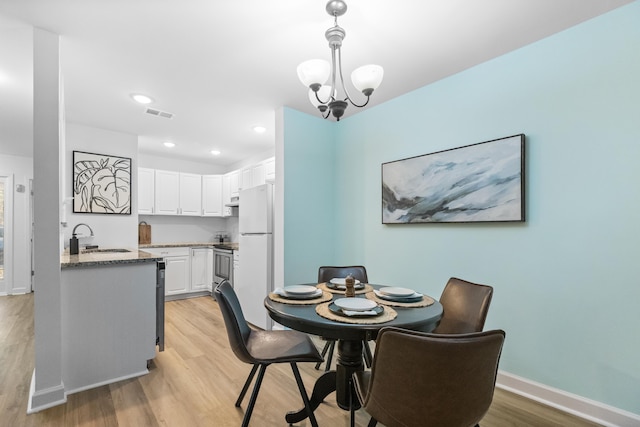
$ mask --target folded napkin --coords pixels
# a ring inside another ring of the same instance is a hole
[[[377,312],[372,310],[364,311],[343,310],[342,310],[342,313],[348,316],[355,316],[370,315],[375,316],[379,314]]]
[[[287,298],[288,297],[292,297],[292,294],[287,293],[285,289],[280,287],[273,289],[273,293],[280,296]],[[293,295],[293,296],[298,297],[305,297],[303,298],[310,297],[317,297],[323,294],[321,289],[315,289],[317,290],[310,294],[297,295]]]

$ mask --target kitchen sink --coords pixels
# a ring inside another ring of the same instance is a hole
[[[95,248],[97,249],[86,249],[82,250],[82,253],[127,253],[132,251],[128,249],[113,248],[111,249],[99,249]]]

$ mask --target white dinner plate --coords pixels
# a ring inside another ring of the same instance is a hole
[[[284,291],[288,294],[295,295],[304,295],[316,293],[318,290],[315,286],[305,285],[290,285],[292,286],[288,286],[284,287]]]
[[[384,287],[380,289],[379,288],[379,292],[386,295],[397,297],[409,297],[414,295],[415,291],[412,289],[397,287]]]
[[[374,301],[363,298],[340,298],[333,301],[334,304],[343,310],[354,311],[366,311],[374,309],[378,304]]]
[[[330,283],[335,285],[344,286],[346,285],[346,278],[334,278],[330,280]],[[354,284],[359,284],[360,282],[359,280],[355,279]]]

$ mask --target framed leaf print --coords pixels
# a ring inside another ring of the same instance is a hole
[[[73,213],[122,214],[127,215],[131,214],[131,159],[123,157],[101,154],[90,153],[79,151],[73,151]]]

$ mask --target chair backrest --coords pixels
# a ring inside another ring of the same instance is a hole
[[[366,269],[364,266],[321,266],[318,270],[318,283],[327,282],[334,278],[343,278],[350,274],[356,279],[363,283],[368,283],[368,279]]]
[[[435,426],[465,427],[476,425],[487,412],[492,402],[499,360],[505,336],[504,331],[500,330],[458,335],[438,335],[393,328],[383,328],[378,336],[368,390],[363,406],[370,415],[386,426],[418,426],[422,427]]]
[[[227,280],[223,280],[214,290],[214,295],[219,305],[225,324],[230,345],[235,355],[242,361],[248,363],[255,363],[254,359],[247,350],[246,344],[251,334],[251,329],[245,319],[237,296],[232,286]]]
[[[492,286],[477,284],[456,278],[450,278],[443,291],[440,300],[443,307],[443,315],[437,327],[431,333],[444,334],[457,334],[483,331],[484,326],[490,304],[492,298],[493,290]]]

